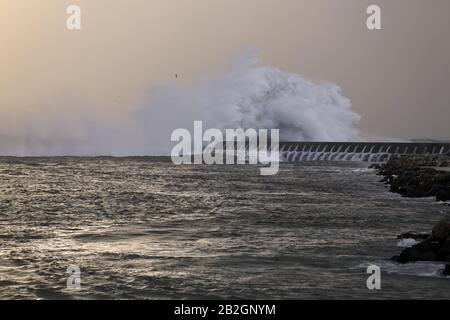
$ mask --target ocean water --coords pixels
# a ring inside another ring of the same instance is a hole
[[[279,175],[262,177],[257,166],[175,166],[166,158],[0,158],[0,298],[55,299],[302,299],[353,299],[448,298],[450,279],[440,275],[440,263],[422,263],[399,265],[388,260],[412,241],[399,242],[395,236],[406,231],[428,232],[436,221],[450,209],[430,199],[406,199],[389,192],[373,171],[358,163],[282,163]],[[381,267],[381,290],[367,290],[367,266],[373,264]],[[67,289],[67,268],[71,265],[80,266],[81,289]]]

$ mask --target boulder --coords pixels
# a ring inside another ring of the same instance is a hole
[[[420,243],[415,245],[410,248],[407,248],[401,252],[400,256],[392,258],[396,261],[400,263],[406,263],[420,261],[437,261],[438,253],[442,246],[442,243],[431,238]]]
[[[447,264],[443,272],[444,276],[450,276],[450,264]]]
[[[436,192],[436,197],[437,201],[449,201],[450,199],[450,186],[445,187],[441,188]]]
[[[443,261],[450,262],[450,238],[447,239],[447,240],[441,247],[438,251],[437,254],[437,258],[439,261]]]
[[[433,238],[445,241],[446,239],[450,237],[450,214],[448,214],[436,224],[433,228],[432,232],[432,236]]]
[[[419,261],[439,261],[450,262],[450,214],[449,214],[436,223],[433,229],[432,234],[429,238],[426,234],[415,234],[411,232],[407,232],[397,237],[401,239],[410,238],[418,240],[419,239],[425,240],[409,248],[404,249],[399,256],[396,256],[391,259],[401,263],[405,263]]]
[[[424,240],[428,239],[431,235],[429,234],[419,233],[409,232],[405,232],[398,236],[397,235],[397,239],[409,239],[420,240]]]

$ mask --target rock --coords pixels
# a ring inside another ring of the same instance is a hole
[[[429,252],[421,252],[416,248],[408,248],[404,250],[403,250],[401,254],[398,256],[394,256],[392,259],[397,262],[404,264],[412,262],[425,261],[437,261],[437,257],[436,253],[428,251]]]
[[[411,232],[407,232],[402,234],[398,236],[397,235],[397,239],[409,239],[420,240],[424,240],[428,239],[431,235],[429,234],[417,233]]]
[[[438,253],[442,246],[442,242],[434,240],[431,238],[424,241],[409,248],[404,249],[396,261],[400,263],[406,263],[418,261],[437,261],[437,257]]]
[[[382,181],[387,183],[390,187],[390,191],[398,193],[406,197],[435,197],[439,201],[450,201],[450,172],[443,170],[436,170],[435,167],[450,167],[450,153],[438,155],[404,155],[390,159],[378,169],[378,174],[383,176]],[[417,234],[410,232],[398,236],[399,239],[414,239],[422,242],[415,245],[402,251],[400,255],[392,258],[392,259],[401,263],[406,263],[416,261],[439,261],[450,262],[450,213],[434,225],[431,236],[426,234]]]
[[[423,234],[415,234],[411,232],[404,233],[397,238],[401,239],[410,238],[418,240],[419,239],[425,239],[425,240],[409,248],[404,249],[399,256],[392,257],[392,260],[402,263],[406,263],[418,261],[439,261],[450,262],[450,214],[449,214],[436,223],[430,236]]]
[[[450,276],[450,264],[447,264],[443,272],[443,275],[446,276]]]
[[[436,224],[433,228],[432,233],[432,237],[441,240],[448,240],[446,239],[450,237],[450,214],[448,214]]]
[[[448,238],[444,244],[438,251],[437,254],[437,259],[441,261],[443,261],[450,262],[450,238]]]
[[[437,180],[438,183],[448,183],[446,184],[450,183],[450,174],[445,174],[447,175],[440,175]]]
[[[415,261],[435,261],[437,260],[437,256],[436,253],[432,252],[424,252],[419,255],[417,260]]]
[[[450,186],[447,187],[439,189],[436,193],[436,197],[437,201],[449,201],[450,199]]]
[[[378,169],[378,174],[385,177],[381,181],[391,185],[391,191],[407,197],[427,197],[434,196],[440,201],[446,201],[450,200],[450,173],[433,169],[432,167],[450,167],[450,155],[443,154],[441,155],[405,155],[398,157],[394,157],[384,164]]]

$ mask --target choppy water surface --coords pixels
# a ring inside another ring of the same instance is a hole
[[[1,158],[0,166],[0,298],[106,298],[140,299],[195,298],[290,298],[448,298],[450,279],[440,276],[438,271],[443,265],[422,263],[402,266],[390,262],[386,259],[401,251],[395,236],[404,231],[429,231],[436,220],[450,209],[430,199],[406,199],[388,192],[373,172],[358,164],[314,163],[282,164],[279,175],[263,178],[255,166],[174,166],[169,161],[158,158],[127,159],[33,158]],[[365,266],[377,263],[382,269],[382,290],[374,292],[367,289]],[[66,288],[67,270],[68,265],[79,265],[81,269],[81,290],[75,291]]]

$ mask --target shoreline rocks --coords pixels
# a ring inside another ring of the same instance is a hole
[[[434,226],[431,234],[426,239],[419,243],[403,250],[400,255],[392,257],[391,259],[399,263],[404,264],[412,262],[425,261],[444,262],[448,263],[443,273],[446,276],[450,276],[450,214],[448,214],[437,223]],[[404,233],[397,238],[404,239],[412,235],[412,239],[422,239],[427,235],[423,234],[417,235],[413,233]]]
[[[378,169],[378,174],[384,177],[381,181],[390,185],[390,191],[401,194],[406,197],[435,197],[439,201],[450,201],[450,154],[444,154],[440,155],[403,155],[399,157],[393,158],[384,164],[374,168]]]
[[[404,155],[391,159],[386,163],[375,168],[378,170],[378,174],[384,177],[382,181],[389,185],[392,192],[398,193],[406,197],[435,197],[437,201],[450,201],[450,154],[444,154],[442,155]],[[398,239],[413,239],[420,242],[409,248],[404,249],[399,255],[390,258],[399,263],[404,264],[412,262],[425,261],[443,262],[447,263],[442,275],[446,276],[450,276],[450,214],[448,214],[434,225],[431,234],[416,234],[412,232],[406,232],[399,236]]]

